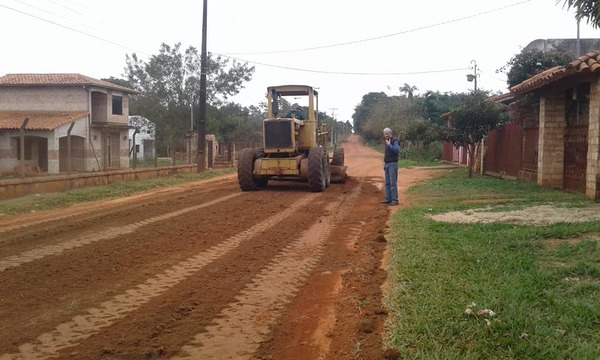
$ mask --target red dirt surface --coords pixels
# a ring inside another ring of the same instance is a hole
[[[387,223],[392,209],[378,203],[383,198],[382,155],[361,145],[355,136],[343,145],[350,178],[346,184],[332,184],[324,193],[310,193],[305,183],[272,182],[267,190],[241,193],[234,176],[179,186],[123,199],[76,206],[69,209],[0,219],[0,359],[58,358],[69,359],[383,359],[382,335],[387,314],[382,302],[382,287],[386,281],[385,262]],[[403,170],[399,177],[401,206],[407,206],[406,187],[430,176],[430,170]]]

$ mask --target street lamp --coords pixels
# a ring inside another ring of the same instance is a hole
[[[477,64],[475,60],[471,60],[470,64],[469,69],[473,69],[473,73],[471,74],[467,74],[467,81],[472,82],[474,82],[474,91],[477,91],[477,78],[479,75],[478,71],[477,70]]]

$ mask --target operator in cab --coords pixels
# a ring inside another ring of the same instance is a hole
[[[286,113],[285,117],[288,118],[295,118],[299,120],[305,120],[303,113],[303,110],[301,106],[297,106],[293,109],[292,109]]]

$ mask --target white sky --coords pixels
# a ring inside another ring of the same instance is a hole
[[[355,107],[366,93],[383,91],[389,95],[399,95],[398,88],[405,83],[418,88],[417,92],[434,91],[468,92],[474,84],[465,80],[471,60],[475,60],[480,73],[478,88],[495,91],[506,91],[505,75],[495,72],[534,39],[576,38],[577,28],[572,11],[567,12],[557,0],[445,0],[423,1],[381,0],[360,1],[356,0],[208,0],[208,51],[218,54],[226,54],[252,62],[256,69],[253,79],[233,100],[244,105],[257,104],[264,99],[266,86],[289,84],[305,84],[319,88],[319,108],[340,120],[350,120]],[[194,46],[201,50],[202,16],[202,0],[151,1],[147,0],[0,0],[0,75],[12,73],[78,73],[96,78],[123,77],[126,54],[137,53],[143,60],[157,53],[162,42],[172,45],[181,41],[183,48]],[[582,23],[580,29],[580,38],[600,38],[600,31]],[[353,75],[348,73],[388,74],[393,73],[400,75]],[[314,50],[281,52],[281,51],[321,47]],[[435,72],[449,69],[464,69],[450,72]]]

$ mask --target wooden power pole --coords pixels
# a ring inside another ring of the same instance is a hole
[[[202,37],[201,62],[200,92],[199,99],[199,109],[198,140],[197,167],[197,173],[202,172],[206,170],[206,157],[205,153],[206,143],[206,97],[207,78],[206,80],[207,72],[207,0],[203,0],[203,14]]]

